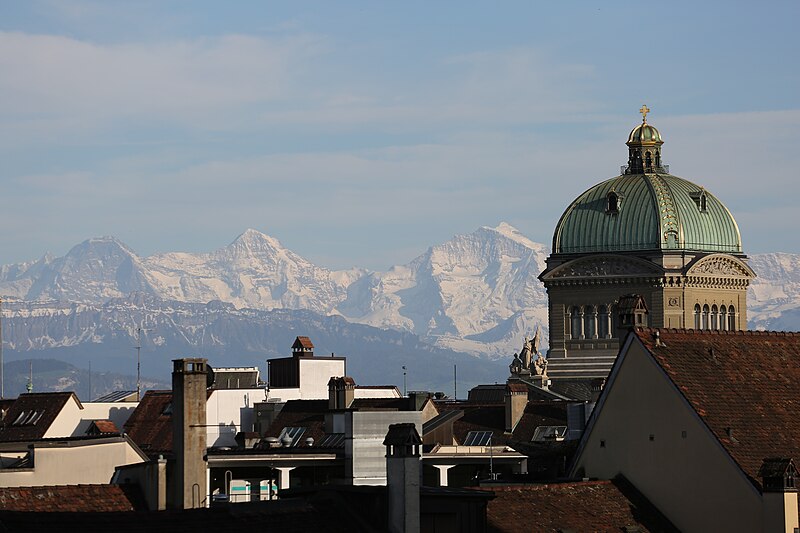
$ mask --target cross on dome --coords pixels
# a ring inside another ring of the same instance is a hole
[[[646,117],[650,110],[646,105],[644,105],[640,108],[639,112],[642,114],[643,118],[643,123],[646,123]]]

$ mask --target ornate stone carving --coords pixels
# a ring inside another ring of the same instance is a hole
[[[734,260],[719,256],[703,259],[691,268],[688,273],[690,275],[730,276],[743,277],[750,277],[749,272]]]
[[[553,274],[552,278],[579,277],[594,277],[631,275],[652,274],[654,271],[643,266],[635,262],[626,260],[621,258],[596,258],[582,261],[569,265]]]
[[[673,307],[679,307],[680,305],[680,299],[677,297],[672,297],[668,299],[668,306]]]

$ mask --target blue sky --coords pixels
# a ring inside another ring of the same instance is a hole
[[[87,237],[114,234],[143,256],[160,251],[208,251],[225,245],[247,228],[262,230],[314,262],[337,269],[356,265],[379,270],[412,259],[430,245],[486,225],[510,222],[535,241],[549,243],[557,218],[572,199],[594,183],[617,174],[625,161],[627,132],[641,120],[637,109],[645,102],[665,140],[664,157],[673,173],[701,184],[721,198],[738,220],[747,252],[800,251],[796,139],[800,138],[800,42],[796,37],[799,2],[593,2],[183,2],[48,1],[0,3],[0,177],[2,188],[0,264],[39,258],[46,250],[60,255]]]

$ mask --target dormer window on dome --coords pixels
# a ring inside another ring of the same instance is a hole
[[[621,168],[623,174],[669,173],[669,167],[662,163],[661,150],[663,143],[660,133],[655,127],[647,123],[646,117],[650,109],[644,104],[639,111],[643,116],[642,123],[632,130],[626,143],[629,148],[629,160],[627,165]]]
[[[700,212],[707,212],[707,195],[704,189],[702,188],[696,192],[690,193],[690,196],[694,201],[698,208]]]
[[[606,199],[606,214],[618,214],[621,206],[621,202],[622,198],[620,194],[613,190],[607,194]]]

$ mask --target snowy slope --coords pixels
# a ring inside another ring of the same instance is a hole
[[[757,329],[792,331],[800,331],[800,255],[784,253],[753,254],[749,263],[758,276],[752,283],[748,293],[748,321],[751,327]]]
[[[483,227],[470,234],[457,236],[443,244],[434,246],[408,264],[394,267],[387,272],[377,272],[366,275],[348,287],[347,299],[336,308],[347,320],[383,327],[406,329],[447,348],[496,356],[506,356],[518,349],[524,335],[530,335],[537,322],[545,327],[547,314],[546,292],[536,277],[544,268],[548,250],[542,245],[530,241],[510,225],[503,223],[495,228]]]

